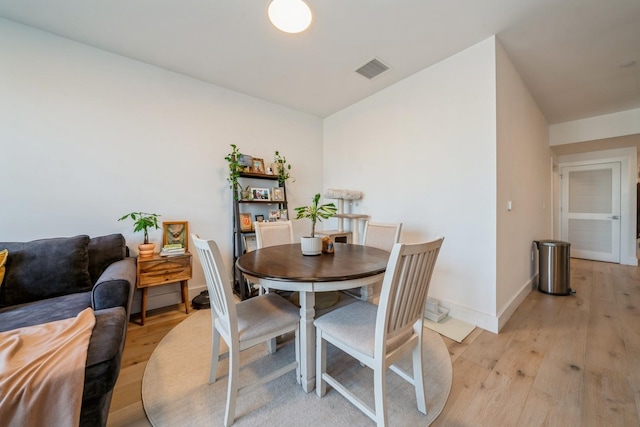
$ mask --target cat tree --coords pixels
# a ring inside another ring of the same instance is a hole
[[[359,236],[360,225],[359,221],[364,221],[368,219],[368,215],[352,213],[345,213],[344,208],[344,201],[347,200],[351,201],[362,199],[362,192],[353,190],[337,189],[328,189],[324,194],[324,198],[331,199],[336,199],[338,202],[338,212],[335,216],[338,220],[338,230],[323,231],[322,233],[335,239],[335,236],[346,236],[346,242],[351,244],[350,238],[352,235],[353,243],[358,244],[360,243]],[[352,220],[351,233],[344,230],[344,219]]]

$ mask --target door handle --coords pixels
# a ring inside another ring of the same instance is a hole
[[[618,220],[620,217],[618,215],[615,215],[608,217],[609,219]]]

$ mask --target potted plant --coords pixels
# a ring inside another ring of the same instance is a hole
[[[155,247],[155,243],[149,243],[148,233],[148,229],[151,228],[159,229],[158,218],[160,215],[151,213],[139,212],[131,212],[118,219],[118,221],[122,221],[130,217],[134,222],[134,232],[144,231],[144,242],[138,245],[139,253],[140,256],[150,256],[154,253]]]
[[[286,181],[291,177],[290,171],[292,167],[289,163],[288,165],[286,158],[284,156],[280,155],[279,151],[275,151],[274,158],[274,162],[271,167],[275,169],[273,172],[277,175],[280,186],[283,186]]]
[[[226,155],[225,159],[228,163],[229,171],[229,175],[226,180],[229,182],[229,186],[233,193],[234,200],[239,200],[238,187],[238,178],[240,175],[240,173],[244,171],[244,165],[241,163],[243,155],[240,152],[238,148],[235,144],[230,144],[232,148],[232,152]]]
[[[303,255],[319,255],[322,251],[322,237],[315,237],[315,232],[316,222],[324,219],[328,219],[336,214],[337,209],[333,203],[319,205],[320,195],[319,193],[314,196],[312,205],[294,208],[296,212],[296,219],[308,219],[312,221],[311,235],[307,236],[301,237],[301,245]]]

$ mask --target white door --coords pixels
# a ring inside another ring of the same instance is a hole
[[[620,263],[620,232],[621,228],[620,213],[620,162],[605,163],[563,167],[561,172],[562,186],[561,226],[562,240],[571,243],[570,253],[572,257]]]

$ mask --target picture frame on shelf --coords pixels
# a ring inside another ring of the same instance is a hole
[[[259,158],[253,158],[252,161],[252,172],[258,174],[265,174],[265,168],[263,159]]]
[[[264,215],[260,214],[256,214],[255,217],[255,221],[258,222],[263,222],[265,220]]]
[[[275,201],[285,201],[284,188],[280,187],[273,187],[272,190],[272,200]]]
[[[180,244],[183,249],[188,252],[188,221],[166,221],[162,223],[163,233],[163,247],[167,245],[173,245]]]
[[[276,220],[280,219],[280,210],[276,209],[274,210],[270,210],[269,213],[269,222],[278,221]]]
[[[251,219],[251,214],[249,213],[239,213],[239,219],[240,231],[245,232],[249,232],[253,230],[253,223]]]
[[[271,201],[270,194],[270,190],[267,188],[251,188],[251,192],[254,201]]]
[[[286,209],[280,209],[280,220],[287,220],[289,219],[288,214],[288,210]]]
[[[247,235],[243,237],[244,248],[246,253],[252,252],[253,251],[257,249],[257,243],[256,236],[254,235]]]

